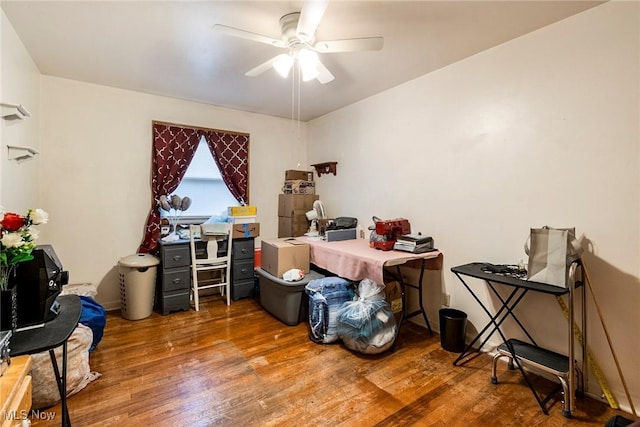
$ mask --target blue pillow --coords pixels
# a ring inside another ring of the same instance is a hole
[[[90,297],[84,296],[79,296],[82,304],[82,309],[79,322],[92,329],[93,335],[93,342],[88,352],[92,352],[103,337],[104,328],[106,324],[106,311],[103,306]]]

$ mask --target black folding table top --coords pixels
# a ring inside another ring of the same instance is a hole
[[[76,327],[80,318],[82,307],[80,298],[76,295],[64,295],[58,297],[57,300],[60,305],[58,315],[53,319],[40,327],[15,332],[12,337],[9,344],[11,357],[27,354],[31,354],[52,349],[61,345],[68,339]]]
[[[481,262],[476,262],[450,268],[454,273],[481,279],[488,281],[535,291],[556,295],[563,295],[569,292],[568,288],[561,287],[533,281],[517,278],[509,275],[493,273],[482,270],[492,264]]]

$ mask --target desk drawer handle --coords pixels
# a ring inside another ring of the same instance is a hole
[[[241,271],[242,274],[246,274],[249,270],[246,268],[242,268]]]
[[[246,254],[248,252],[246,248],[242,248],[241,251],[242,254]]]
[[[173,284],[179,284],[181,281],[181,279],[179,278],[174,278],[172,281]]]
[[[175,255],[174,257],[173,255],[173,260],[176,261],[176,262],[181,260],[182,258],[182,256],[180,255]]]

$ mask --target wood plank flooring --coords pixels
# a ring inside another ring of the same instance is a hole
[[[200,311],[178,312],[165,316],[155,313],[147,319],[132,321],[123,320],[117,311],[109,314],[103,339],[90,358],[91,369],[103,375],[67,401],[73,426],[310,426],[602,426],[614,414],[624,414],[590,398],[579,399],[573,419],[562,418],[560,400],[554,403],[548,416],[542,413],[518,371],[508,371],[505,365],[500,365],[497,385],[490,384],[491,360],[487,354],[476,357],[460,368],[451,365],[457,355],[441,349],[438,335],[431,336],[426,329],[408,322],[403,325],[395,351],[373,356],[353,353],[339,344],[323,345],[311,342],[307,335],[307,325],[287,326],[266,313],[254,299],[235,301],[228,307],[216,296],[203,299]],[[40,417],[55,415],[48,421],[32,417],[33,427],[60,426],[60,405],[42,410]],[[539,378],[538,386],[547,389],[553,384]]]

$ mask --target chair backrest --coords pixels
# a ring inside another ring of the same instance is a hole
[[[223,261],[230,258],[231,254],[231,227],[227,224],[220,224],[220,226],[214,227],[203,227],[200,225],[190,225],[190,241],[192,262]],[[206,242],[206,258],[198,258],[196,248],[197,239]],[[226,250],[223,254],[219,254],[219,246],[226,243]]]

